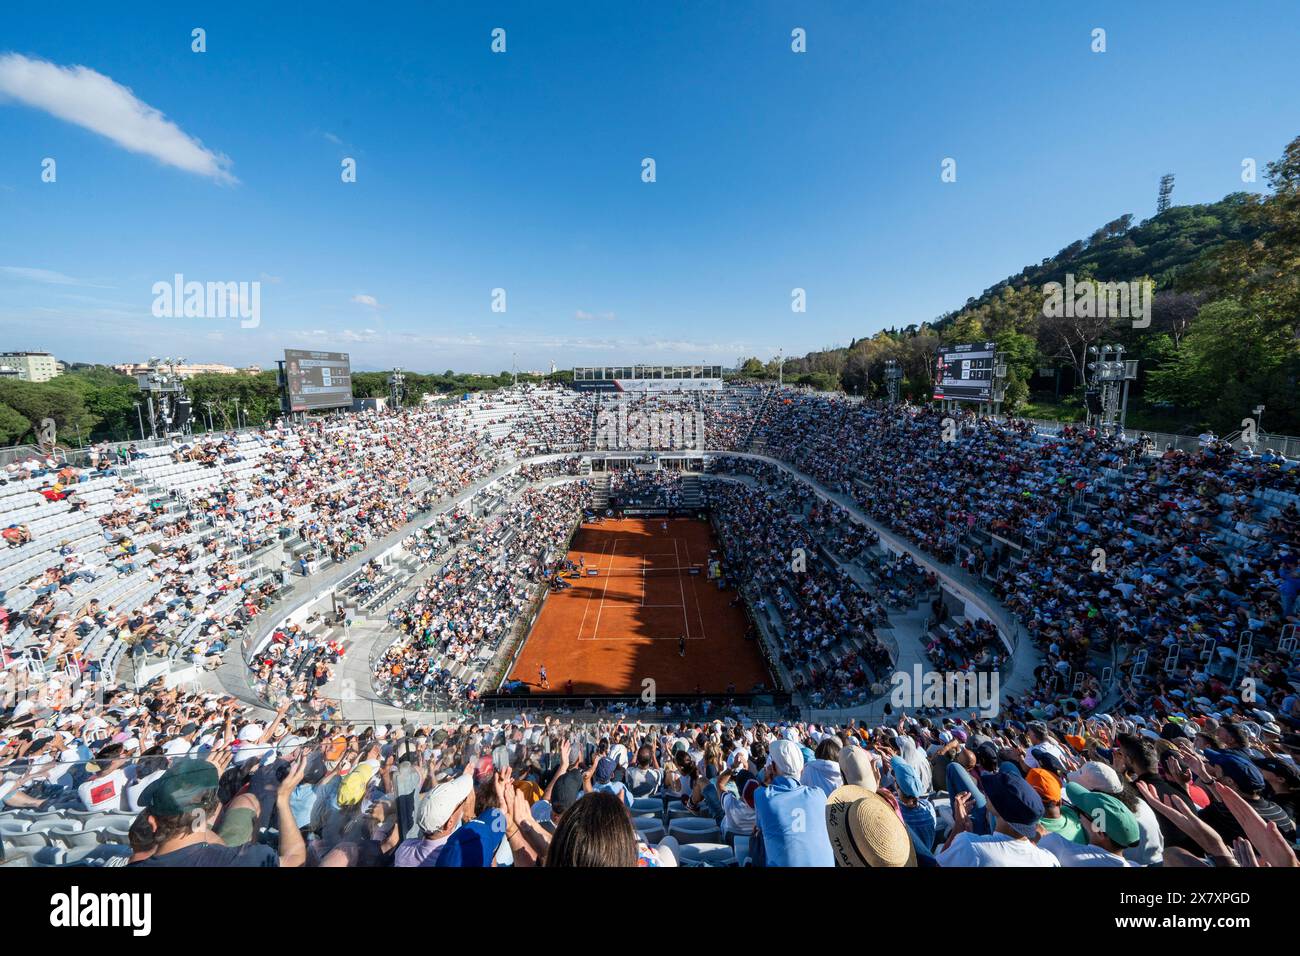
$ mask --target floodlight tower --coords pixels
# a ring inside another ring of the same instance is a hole
[[[1261,403],[1251,411],[1255,418],[1255,426],[1256,434],[1258,435],[1262,434],[1262,416],[1265,410],[1265,405]]]
[[[406,392],[405,381],[405,377],[400,367],[395,367],[389,377],[388,380],[390,399],[392,404],[395,409],[400,409],[403,404]]]
[[[185,391],[183,379],[178,369],[186,361],[182,358],[172,359],[151,357],[144,372],[137,375],[137,385],[145,398],[145,405],[148,411],[149,437],[154,438],[189,432],[191,421],[191,402]],[[141,426],[142,438],[144,433],[143,420]]]
[[[1092,373],[1092,382],[1098,386],[1094,393],[1097,397],[1089,406],[1088,423],[1103,429],[1110,427],[1123,431],[1125,426],[1129,386],[1137,377],[1138,361],[1124,359],[1124,345],[1091,346],[1087,353],[1094,359],[1087,364],[1088,371]]]
[[[888,400],[890,405],[897,405],[899,400],[901,381],[904,376],[904,372],[897,360],[888,358],[885,362],[884,376],[888,392]]]
[[[1000,414],[1002,404],[1005,398],[1006,381],[1008,373],[1007,356],[1006,352],[995,352],[994,359],[992,384],[990,389],[991,409],[991,415]]]

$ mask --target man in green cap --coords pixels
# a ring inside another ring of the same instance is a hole
[[[279,853],[272,847],[254,842],[232,847],[225,845],[214,826],[220,810],[218,795],[219,774],[215,765],[203,759],[182,759],[174,762],[164,774],[145,789],[140,800],[154,833],[155,852],[132,866],[204,866],[208,867],[299,866],[305,862],[306,850],[300,831],[292,826],[281,829]],[[275,798],[280,820],[294,820],[288,797],[303,777],[303,760],[298,758],[278,786]]]
[[[1064,801],[1075,810],[1088,840],[1086,845],[1073,842],[1057,833],[1050,833],[1039,839],[1038,848],[1054,854],[1062,867],[1125,867],[1134,865],[1122,855],[1124,850],[1140,842],[1141,831],[1136,817],[1118,797],[1107,793],[1090,791],[1077,782],[1068,782],[1063,790]]]

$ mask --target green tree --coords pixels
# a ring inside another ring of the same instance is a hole
[[[87,410],[83,397],[76,389],[55,386],[50,383],[35,383],[23,381],[0,381],[0,403],[10,407],[30,423],[29,427],[35,427],[46,418],[52,418],[55,422],[60,441],[64,443],[80,429],[83,436],[89,435],[98,419]]]
[[[1202,420],[1222,432],[1234,431],[1257,404],[1265,404],[1274,430],[1285,424],[1293,429],[1298,419],[1294,380],[1300,361],[1296,341],[1289,331],[1235,300],[1226,299],[1204,306],[1182,343],[1163,367],[1151,374],[1148,391],[1153,398],[1196,411]]]
[[[31,430],[31,422],[24,416],[8,405],[0,404],[0,443],[7,445],[18,444]]]

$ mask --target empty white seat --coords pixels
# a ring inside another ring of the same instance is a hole
[[[91,848],[97,846],[100,842],[98,829],[85,830],[59,833],[59,842],[70,849],[77,848]]]
[[[28,832],[52,832],[63,833],[76,832],[83,829],[82,821],[74,819],[54,819],[34,823],[28,828]]]
[[[686,864],[694,863],[711,866],[726,866],[733,865],[736,861],[736,855],[733,849],[725,844],[696,842],[697,843],[682,843],[679,849],[679,859]]]
[[[668,833],[682,844],[709,843],[718,844],[721,839],[719,828],[712,819],[697,817],[683,817],[671,820]]]
[[[646,814],[660,815],[663,811],[663,800],[653,797],[634,798],[631,813],[635,816],[648,815]]]
[[[659,820],[653,817],[633,817],[633,824],[642,840],[650,844],[654,844],[664,837],[665,833],[663,825]]]
[[[7,856],[10,848],[23,849],[38,849],[48,846],[44,833],[40,832],[23,832],[25,833],[5,834],[0,838],[6,849]]]

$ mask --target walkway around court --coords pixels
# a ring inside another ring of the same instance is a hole
[[[865,514],[850,496],[830,489],[790,464],[765,454],[728,451],[702,453],[762,460],[812,488],[822,498],[836,503],[860,523],[872,529],[891,551],[909,554],[918,565],[937,574],[957,596],[973,600],[1012,642],[1012,663],[1002,679],[1001,694],[1017,696],[1028,691],[1034,684],[1034,670],[1043,659],[1016,621],[977,578],[955,565],[941,562]],[[517,460],[457,493],[345,563],[331,567],[309,578],[295,578],[288,599],[255,623],[259,641],[294,609],[305,603],[304,595],[328,589],[359,569],[367,560],[402,540],[438,514],[451,510],[522,466],[568,457],[564,454],[547,454]],[[340,666],[340,679],[350,679],[356,695],[343,709],[345,719],[359,723],[388,723],[403,719],[421,721],[446,719],[454,715],[400,710],[377,697],[370,682],[369,663],[372,648],[387,634],[381,621],[351,636],[349,652]],[[247,665],[235,644],[228,650],[218,670],[202,675],[200,681],[207,689],[229,694],[271,713],[251,689]],[[909,672],[919,662],[923,670],[930,669],[924,653],[924,619],[913,621],[906,615],[890,616],[899,636],[897,669]],[[858,708],[809,712],[812,720],[883,719],[888,696]],[[912,613],[924,615],[924,608]]]

